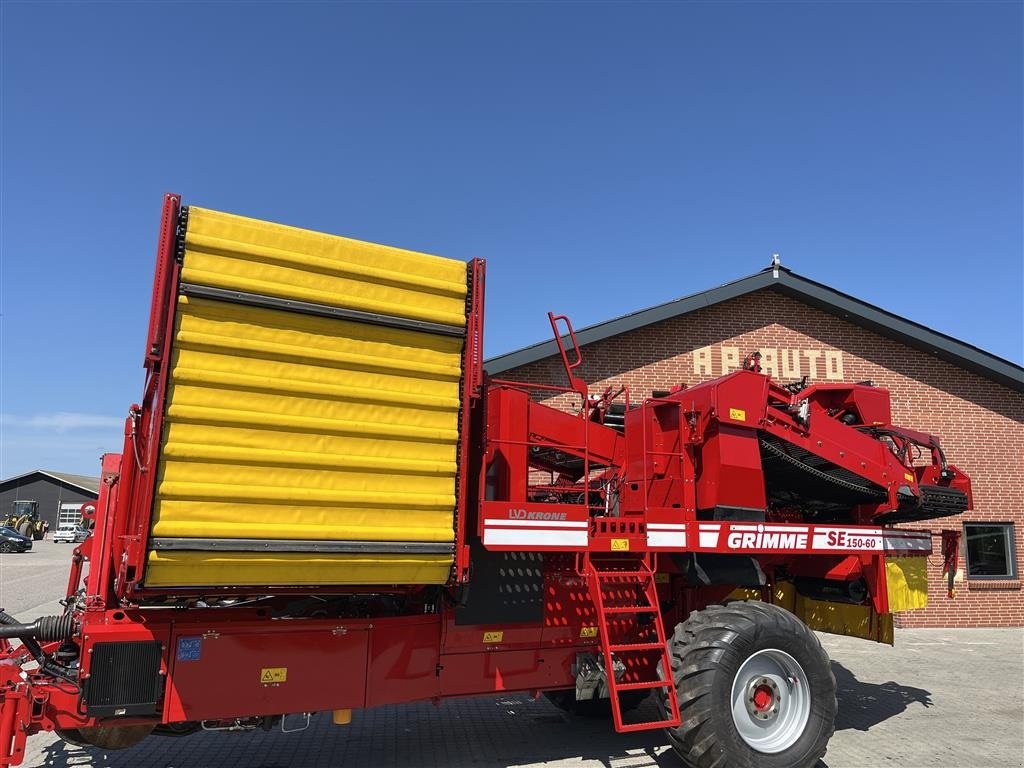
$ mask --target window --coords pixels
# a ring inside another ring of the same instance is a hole
[[[965,524],[967,574],[968,578],[986,579],[1011,579],[1016,577],[1014,542],[1014,529],[1012,524]]]

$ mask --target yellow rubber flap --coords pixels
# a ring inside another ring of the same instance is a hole
[[[917,557],[887,557],[886,562],[886,572],[889,607],[892,612],[913,610],[926,607],[928,602],[927,557],[915,556]]]
[[[796,615],[811,629],[831,634],[855,637],[892,645],[894,640],[894,626],[891,614],[878,614],[871,604],[859,605],[813,599],[799,594],[792,582],[777,582],[771,601]],[[729,595],[729,599],[746,600],[760,599],[760,589],[738,589]]]
[[[182,295],[178,300],[151,537],[161,538],[453,543],[456,462],[463,338]],[[453,325],[465,326],[466,264],[459,262],[191,207],[189,213],[181,282]],[[267,553],[177,550],[151,551],[144,583],[151,586],[437,584],[447,581],[452,555]]]
[[[181,274],[181,282],[445,324],[465,326],[466,266],[464,262],[287,226],[190,206],[185,242],[186,252]]]
[[[447,580],[452,558],[436,555],[390,556],[348,554],[344,555],[323,555],[292,553],[265,555],[253,553],[150,552],[147,568],[147,585],[151,587],[181,587],[183,574],[189,573],[190,585],[229,585],[263,587],[326,584],[363,585],[392,584],[441,584]],[[402,575],[402,581],[391,581],[395,575]]]

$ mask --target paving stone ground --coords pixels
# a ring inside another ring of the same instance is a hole
[[[116,752],[77,748],[45,734],[31,739],[26,766],[130,768],[378,768],[389,766],[452,768],[676,768],[680,765],[660,732],[617,735],[609,723],[567,716],[542,699],[512,694],[450,701],[438,707],[428,704],[390,706],[355,712],[351,726],[333,726],[328,715],[315,716],[308,729],[300,733],[206,733],[180,738],[150,737],[132,749]],[[839,690],[838,728],[820,768],[928,767],[959,768],[1024,767],[1024,629],[962,630],[897,630],[895,649],[859,640],[822,635],[832,660]],[[29,618],[54,610],[65,581],[69,547],[42,542],[31,556],[6,555],[0,563],[0,604]],[[631,716],[640,719],[655,717],[650,702]]]

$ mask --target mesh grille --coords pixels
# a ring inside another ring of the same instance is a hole
[[[157,714],[157,705],[162,697],[163,677],[159,674],[162,652],[161,642],[156,641],[98,643],[93,647],[91,656],[90,675],[86,682],[85,696],[87,713],[91,716],[112,716]]]

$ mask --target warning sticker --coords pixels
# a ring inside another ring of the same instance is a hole
[[[579,637],[582,638],[592,638],[597,637],[598,633],[598,628],[595,626],[585,626],[581,627]]]
[[[483,643],[501,643],[503,640],[503,631],[492,631],[483,633]]]
[[[613,551],[629,551],[629,539],[611,539],[611,544],[610,549]]]
[[[736,408],[729,408],[729,418],[735,420],[742,421],[746,421],[746,415],[745,410]]]
[[[260,672],[260,683],[265,684],[284,683],[287,679],[287,668],[282,667],[276,668],[262,668]]]

